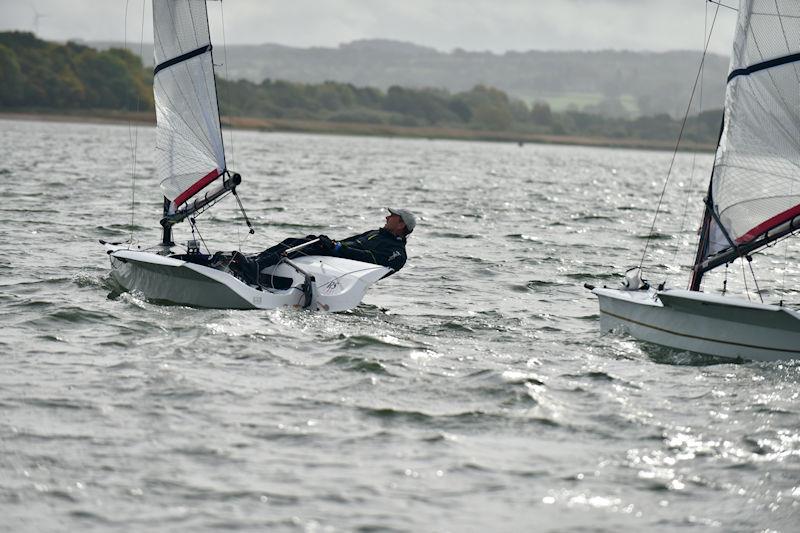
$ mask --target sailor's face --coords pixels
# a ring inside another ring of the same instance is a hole
[[[398,214],[390,214],[385,217],[386,223],[384,228],[392,234],[400,236],[404,234],[405,230],[405,224],[402,219]]]

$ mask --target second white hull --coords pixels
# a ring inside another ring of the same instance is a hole
[[[677,349],[734,359],[769,361],[800,358],[800,314],[784,307],[750,302],[745,300],[682,290],[647,291],[630,291],[595,287],[592,292],[599,297],[601,330],[627,333],[638,339]]]
[[[314,278],[309,291],[304,292],[305,277],[287,264],[280,264],[274,270],[275,276],[292,279],[292,286],[283,290],[253,287],[225,271],[150,252],[108,247],[113,277],[125,290],[141,292],[147,299],[197,307],[232,309],[273,309],[283,307],[307,307],[311,309],[335,312],[351,309],[359,305],[369,286],[392,271],[386,267],[333,257],[308,256],[294,259],[294,263]]]

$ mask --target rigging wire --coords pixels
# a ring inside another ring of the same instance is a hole
[[[733,11],[738,12],[738,8],[733,7],[725,4],[719,1],[713,0],[707,0],[707,3],[711,3],[721,7],[723,7]]]
[[[131,149],[131,202],[130,243],[132,244],[134,240],[135,216],[135,199],[136,177],[137,158],[138,142],[138,125],[134,126],[132,117],[128,123],[129,142]],[[143,41],[145,10],[145,0],[142,0],[142,16],[140,32],[140,39],[139,56],[143,58]],[[127,25],[129,4],[130,0],[126,0],[124,20],[124,49],[128,50],[127,35]],[[137,89],[136,94],[136,107],[135,111],[137,117],[140,111],[140,93]]]
[[[688,191],[692,190],[693,186],[696,167],[697,152],[693,151],[687,194],[684,194],[684,203],[679,232],[678,231],[679,240],[684,231],[689,207],[689,196]],[[698,105],[697,112],[699,117],[703,111],[704,65],[701,61]],[[708,27],[708,5],[705,4],[703,42],[705,43],[706,39],[710,38]],[[676,264],[678,253],[680,249],[680,242],[675,241],[675,249],[671,263]],[[663,284],[665,287],[669,276],[667,274],[664,279]]]
[[[127,22],[128,14],[129,0],[126,0],[125,5],[124,11],[123,36],[123,49],[127,49]],[[131,237],[131,241],[133,237],[133,195],[134,187],[132,183],[132,199],[131,203],[132,207],[131,220]],[[129,120],[128,128],[129,138],[129,146],[131,143],[131,121]],[[135,179],[135,173],[132,171],[131,177],[133,182]],[[132,149],[132,156],[134,155]],[[133,158],[135,161],[135,156]]]
[[[220,8],[222,28],[223,44],[223,51],[225,74],[226,81],[230,80],[228,65],[227,45],[225,28],[224,9],[224,2],[220,0]],[[229,120],[229,140],[231,159],[232,163],[235,159],[232,128],[230,121]]]
[[[670,163],[661,193],[659,198],[651,227],[647,237],[645,245],[639,265],[640,272],[641,271],[653,233],[657,219],[672,172],[678,151],[683,135],[699,80],[704,69],[704,64],[714,27],[719,11],[719,5],[715,11],[714,15],[705,45],[698,70],[683,119],[674,151]]]
[[[191,229],[193,237],[196,230],[198,236],[203,244],[206,250],[207,254],[211,254],[210,250],[196,224],[194,217],[189,217],[189,222],[192,229]]]
[[[748,255],[744,257],[747,260],[752,277],[754,282],[756,293],[759,297],[761,303],[764,303],[760,288],[758,284],[757,279],[752,264],[752,257]]]
[[[230,81],[229,68],[228,51],[226,35],[226,27],[224,15],[224,2],[220,0],[220,12],[222,29],[223,45],[223,57],[226,81]],[[233,126],[229,119],[228,132],[231,163],[235,162],[235,157],[233,135]],[[234,189],[233,193],[237,201],[239,207],[244,216],[250,230],[243,241],[247,241],[254,232],[254,229],[247,218],[241,201]],[[243,242],[241,238],[238,225],[237,226],[237,238],[239,251],[241,251]],[[230,93],[227,89],[228,86],[226,84],[226,96],[230,97]]]
[[[740,258],[740,262],[741,264],[743,281],[745,286],[745,291],[749,302],[750,301],[751,301],[750,295],[749,288],[747,284],[747,279],[745,270],[744,265],[744,258]]]
[[[786,273],[788,269],[788,252],[789,242],[787,239],[784,246],[783,272],[781,286],[781,292],[785,298],[787,296],[786,289]]]
[[[129,146],[131,153],[131,211],[130,234],[129,240],[133,242],[134,220],[135,194],[135,178],[136,156],[136,151],[135,144],[132,138],[134,134],[132,132],[133,127],[131,118],[128,122]],[[128,46],[127,37],[127,25],[129,4],[130,0],[126,0],[124,14],[123,49],[127,50]]]

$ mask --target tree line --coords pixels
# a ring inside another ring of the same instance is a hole
[[[266,79],[259,84],[244,80],[232,81],[219,80],[221,106],[224,114],[235,116],[316,120],[339,122],[419,127],[438,127],[565,136],[600,137],[615,139],[638,139],[656,141],[674,141],[680,132],[681,122],[665,114],[641,117],[635,119],[615,118],[578,111],[554,112],[545,102],[534,102],[531,106],[495,88],[479,85],[468,91],[453,93],[439,89],[414,89],[392,86],[386,92],[372,88],[360,88],[348,83],[329,82],[309,84]],[[688,118],[682,138],[695,143],[713,144],[717,139],[722,114],[722,110],[711,110]]]
[[[103,52],[72,42],[62,45],[41,40],[27,32],[0,32],[0,107],[9,108],[76,109],[113,109],[146,110],[153,109],[152,74],[144,69],[139,58],[126,50],[112,49]]]
[[[535,102],[530,105],[493,87],[478,85],[467,91],[453,93],[440,89],[416,89],[392,86],[385,90],[338,82],[300,83],[267,79],[259,83],[218,79],[219,98],[222,114],[232,116],[315,120],[320,121],[414,127],[433,127],[570,136],[671,141],[676,139],[681,123],[665,114],[630,119],[616,118],[576,111],[555,112],[544,102]],[[98,50],[72,42],[63,45],[44,41],[27,32],[0,32],[0,108],[27,110],[102,110],[153,111],[152,70],[143,66],[139,57],[123,49]],[[699,143],[716,142],[722,111],[716,110],[691,117],[685,126],[684,139]]]

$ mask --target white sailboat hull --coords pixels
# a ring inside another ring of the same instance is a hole
[[[154,51],[153,88],[156,117],[156,169],[165,201],[162,222],[163,231],[162,242],[170,242],[173,225],[202,212],[228,193],[236,194],[236,188],[241,182],[241,176],[228,170],[222,135],[210,32],[206,2],[201,0],[152,0]],[[128,249],[102,241],[110,257],[113,278],[126,290],[139,292],[148,299],[196,307],[235,309],[271,309],[283,307],[301,307],[314,310],[341,311],[357,307],[370,285],[393,271],[389,268],[336,257],[307,256],[281,262],[266,273],[270,286],[252,286],[236,277],[223,260],[225,254],[211,257],[163,248],[156,250]],[[262,272],[254,276],[260,281]],[[239,201],[243,216],[247,217]]]
[[[800,314],[784,307],[750,302],[746,300],[675,289],[661,291],[649,290],[632,291],[604,288],[596,288],[591,291],[598,296],[601,316],[600,323],[602,332],[612,331],[629,334],[635,338],[671,348],[728,358],[761,361],[800,359]]]
[[[292,286],[284,290],[254,287],[243,282],[228,272],[150,252],[107,247],[112,267],[111,275],[125,290],[140,292],[146,299],[195,307],[230,309],[272,309],[284,307],[308,307],[309,309],[336,312],[351,309],[359,305],[368,287],[392,271],[389,268],[336,257],[310,256],[293,259],[294,263],[315,279],[311,288],[311,302],[306,306],[307,294],[302,290],[307,278],[285,263],[277,265],[274,275],[292,279]]]

